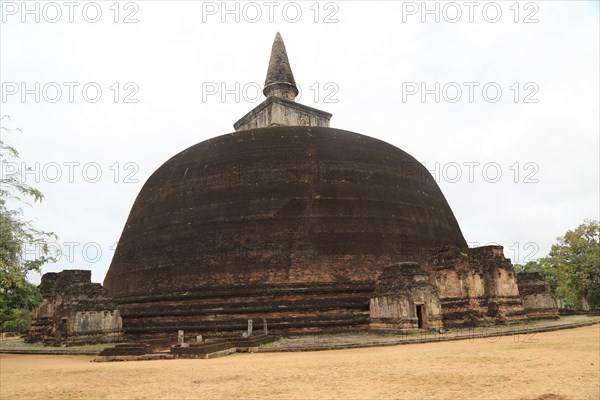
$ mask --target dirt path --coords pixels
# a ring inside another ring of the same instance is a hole
[[[536,334],[531,337],[520,337],[517,343],[514,337],[501,337],[453,342],[318,352],[241,354],[210,360],[177,360],[107,363],[91,363],[89,356],[0,355],[0,397],[4,399],[24,398],[29,399],[139,399],[158,398],[181,399],[191,398],[324,399],[375,399],[384,398],[407,399],[598,399],[600,391],[600,325],[590,327]]]

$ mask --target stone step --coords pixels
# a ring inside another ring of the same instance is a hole
[[[126,335],[154,332],[175,332],[178,330],[182,330],[196,333],[222,331],[245,331],[247,328],[247,319],[231,319],[229,320],[205,321],[200,321],[186,325],[175,324],[171,322],[167,323],[161,324],[159,320],[152,320],[148,321],[144,324],[136,325],[132,323],[136,320],[129,321],[126,330]],[[311,318],[296,318],[290,317],[267,320],[269,331],[277,332],[281,330],[298,329],[321,329],[347,327],[351,326],[364,325],[369,324],[369,317],[368,313],[339,315],[324,317],[315,316]],[[258,319],[255,323],[255,329],[262,329],[262,322]]]
[[[319,295],[347,293],[355,293],[370,294],[374,288],[374,283],[364,282],[358,282],[356,283],[345,283],[326,284],[320,283],[312,284],[291,284],[275,286],[273,285],[260,287],[259,285],[248,287],[241,286],[225,288],[205,288],[195,289],[183,292],[177,292],[153,293],[150,295],[121,297],[116,299],[118,303],[123,305],[127,304],[166,301],[188,301],[192,299],[220,299],[250,298],[262,296],[274,296],[280,298],[284,296],[298,296]]]
[[[369,297],[354,297],[356,298],[332,299],[306,300],[288,301],[274,301],[270,303],[248,301],[250,302],[230,304],[226,303],[214,304],[203,306],[194,305],[186,306],[178,304],[168,305],[139,307],[123,306],[121,310],[121,314],[123,318],[134,318],[175,315],[179,316],[194,315],[212,315],[245,314],[287,313],[297,311],[306,311],[345,310],[361,310],[368,311],[369,307]]]

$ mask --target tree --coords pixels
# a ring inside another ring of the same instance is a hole
[[[0,140],[0,163],[2,163],[2,171],[0,191],[0,290],[8,290],[16,286],[20,286],[23,282],[27,273],[33,271],[39,272],[42,265],[51,261],[55,261],[54,255],[48,244],[50,240],[56,240],[56,235],[51,232],[46,232],[35,229],[30,221],[23,219],[23,211],[19,204],[31,205],[26,200],[32,197],[34,202],[40,202],[45,198],[39,190],[29,185],[24,181],[22,172],[18,169],[9,175],[4,172],[11,170],[7,165],[17,165],[15,161],[19,154],[15,148]],[[0,120],[0,130],[3,134],[21,130],[7,128],[4,123],[11,119],[7,116],[3,116]],[[23,250],[26,245],[39,249],[34,258],[26,259]],[[15,208],[9,208],[9,203],[16,204]]]
[[[563,236],[557,238],[557,243],[553,245],[548,256],[535,261],[531,261],[524,265],[516,265],[514,269],[518,272],[527,271],[537,271],[544,275],[550,287],[566,306],[578,309],[589,310],[590,306],[596,308],[600,308],[600,221],[593,221],[587,220],[576,229],[567,231]]]
[[[17,166],[18,151],[4,141],[0,140],[0,193],[0,306],[12,310],[12,315],[2,307],[0,323],[4,326],[7,321],[16,321],[12,324],[22,330],[23,320],[27,320],[26,315],[33,307],[28,301],[38,297],[32,296],[32,285],[26,281],[27,274],[32,271],[39,272],[42,265],[48,262],[56,260],[54,253],[49,245],[50,241],[57,238],[54,233],[42,231],[34,228],[31,221],[24,219],[22,205],[30,205],[27,200],[32,198],[34,203],[43,201],[43,194],[37,189],[27,184],[23,178],[22,172]],[[8,116],[2,116],[0,120],[0,131],[3,135],[21,130],[11,129],[5,125],[11,120]],[[24,251],[26,247],[37,249],[35,257],[26,257]],[[18,303],[27,300],[25,304]],[[10,320],[4,318],[15,318]]]
[[[575,306],[584,310],[589,310],[591,304],[595,308],[600,307],[600,221],[587,220],[576,229],[567,231],[563,237],[557,238],[557,243],[553,245],[548,256],[544,261],[547,269],[556,269],[559,282],[555,291],[559,297],[574,297],[580,301]]]
[[[4,290],[0,291],[0,320],[2,331],[7,332],[15,332],[22,333],[28,330],[32,316],[32,312],[37,305],[41,302],[41,295],[37,286],[25,280],[21,285],[8,290]]]

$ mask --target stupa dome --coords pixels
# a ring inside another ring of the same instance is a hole
[[[285,59],[286,83],[235,125],[238,132],[215,137],[188,148],[164,163],[147,181],[136,199],[123,231],[104,283],[119,302],[125,330],[132,334],[185,329],[196,331],[229,331],[245,327],[247,318],[268,318],[274,329],[340,326],[368,321],[369,296],[384,267],[393,263],[424,260],[430,253],[448,245],[468,248],[458,224],[440,189],[426,168],[407,153],[383,141],[356,133],[328,127],[331,114],[295,103],[293,99],[293,77],[282,40],[278,34],[273,49],[277,59]],[[276,70],[272,56],[269,77]]]

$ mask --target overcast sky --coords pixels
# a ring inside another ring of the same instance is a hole
[[[282,34],[301,95],[298,102],[333,113],[331,126],[368,135],[388,142],[410,153],[432,171],[456,216],[466,239],[472,246],[495,243],[505,246],[505,255],[518,263],[545,256],[557,237],[588,219],[599,219],[599,9],[597,1],[473,2],[427,2],[425,11],[421,2],[344,1],[340,2],[173,2],[151,1],[121,2],[26,2],[2,1],[0,80],[2,84],[1,115],[10,115],[10,127],[24,130],[1,137],[21,151],[20,161],[37,172],[26,176],[26,182],[42,190],[46,201],[24,211],[38,228],[56,232],[63,255],[57,264],[44,266],[43,272],[74,268],[92,269],[95,282],[102,282],[133,201],[149,175],[174,154],[198,142],[233,131],[232,124],[264,99],[259,93],[265,78],[273,37],[278,30]],[[14,166],[4,164],[3,173],[11,172]]]

